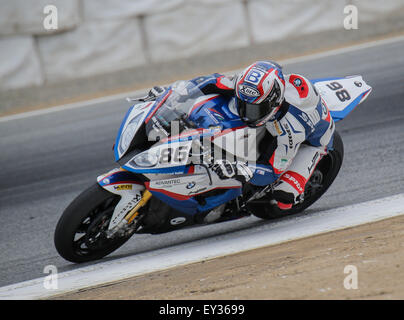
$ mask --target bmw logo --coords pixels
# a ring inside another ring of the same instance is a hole
[[[195,182],[191,182],[187,184],[186,187],[187,189],[191,189],[197,184]]]
[[[293,81],[293,82],[296,87],[298,87],[302,85],[302,83],[301,79],[297,78]]]

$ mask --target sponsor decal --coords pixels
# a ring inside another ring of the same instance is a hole
[[[239,85],[239,91],[244,95],[251,97],[256,97],[260,96],[260,94],[258,90],[250,86],[246,85]]]
[[[117,190],[132,190],[132,185],[117,185],[119,186],[114,186],[114,189]]]
[[[225,118],[218,112],[217,111],[213,110],[214,111],[215,111],[213,114],[220,122],[224,121]]]
[[[157,120],[154,116],[152,119],[153,123],[153,127],[155,130],[163,132],[168,138],[169,134],[164,128],[161,124],[159,120]]]
[[[196,183],[197,182],[193,181],[191,182],[186,185],[187,190],[188,189],[191,189],[195,187]]]
[[[292,134],[290,130],[289,126],[286,122],[284,125],[286,131],[288,135],[289,148],[292,149],[293,149],[293,141]]]
[[[298,87],[302,85],[302,82],[300,78],[296,78],[293,82],[294,86]]]
[[[265,71],[262,70],[256,67],[253,67],[248,73],[245,79],[245,81],[254,85],[258,85],[261,80],[261,78],[265,75]]]
[[[219,121],[208,109],[204,109],[204,110],[211,120],[216,124],[220,123],[219,122]]]
[[[295,189],[300,193],[303,193],[304,190],[300,183],[296,178],[291,175],[287,173],[286,173],[281,177],[285,180],[288,180],[288,184],[289,183],[296,188]]]
[[[181,180],[179,179],[173,179],[171,180],[166,180],[156,181],[155,184],[158,185],[176,185],[181,183]]]
[[[188,195],[195,194],[197,194],[207,189],[207,187],[203,187],[205,188],[201,188],[194,191],[189,192]]]
[[[311,172],[311,171],[316,163],[319,156],[319,154],[320,153],[316,152],[313,158],[309,167],[308,168],[309,175]]]
[[[136,194],[132,200],[130,200],[122,210],[113,218],[112,223],[115,224],[120,221],[127,212],[134,208],[141,199],[141,198],[140,194]]]
[[[359,81],[355,81],[354,83],[357,87],[361,87],[362,85],[363,84]]]
[[[186,219],[185,217],[177,217],[170,220],[170,222],[171,225],[178,225],[183,223],[187,220]]]
[[[279,135],[283,134],[282,133],[282,130],[280,129],[279,124],[277,120],[275,120],[274,123],[275,128],[278,134]]]
[[[311,128],[311,132],[313,132],[315,130],[313,122],[311,121],[307,115],[308,114],[303,113],[298,116]]]

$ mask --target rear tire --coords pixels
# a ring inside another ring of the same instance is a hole
[[[114,251],[125,243],[131,236],[110,239],[106,238],[105,233],[114,209],[120,197],[109,192],[102,188],[96,183],[83,192],[66,208],[57,224],[54,235],[54,243],[57,251],[66,260],[77,263],[85,262],[99,259]]]
[[[335,131],[334,136],[333,149],[328,151],[328,153],[321,159],[312,175],[306,185],[304,200],[302,203],[296,204],[290,209],[286,210],[282,210],[277,207],[268,204],[270,200],[268,196],[261,198],[248,206],[255,216],[264,219],[274,219],[302,212],[304,210],[310,206],[320,198],[329,188],[337,176],[342,165],[344,154],[344,149],[342,140],[338,132]]]

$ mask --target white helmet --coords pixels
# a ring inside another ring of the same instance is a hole
[[[267,61],[258,61],[248,67],[237,77],[235,85],[236,99],[236,106],[240,117],[249,127],[258,127],[263,125],[269,120],[274,117],[279,110],[284,99],[285,83],[281,67],[275,63]]]

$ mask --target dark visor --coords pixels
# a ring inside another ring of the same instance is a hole
[[[280,90],[279,86],[276,81],[273,87],[266,100],[259,104],[254,104],[248,103],[238,98],[237,99],[237,105],[240,117],[247,123],[253,123],[258,122],[266,117],[274,111],[279,105],[278,101],[277,101],[280,94]]]
[[[238,101],[239,105],[240,115],[243,120],[247,120],[249,122],[254,122],[262,119],[266,117],[271,111],[268,102],[264,102],[264,103],[258,105],[256,104],[247,103],[244,101],[240,100]]]

